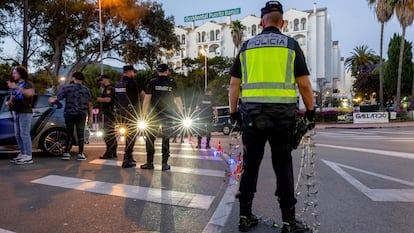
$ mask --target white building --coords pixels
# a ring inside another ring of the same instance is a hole
[[[324,92],[328,91],[341,93],[348,92],[345,89],[345,80],[344,61],[340,54],[340,47],[338,41],[332,41],[331,21],[326,8],[317,9],[315,4],[312,10],[301,11],[294,9],[290,9],[284,13],[285,25],[283,29],[283,33],[296,39],[299,43],[305,55],[310,73],[310,78],[314,91],[318,92],[320,89]],[[186,72],[182,68],[181,62],[184,57],[195,58],[199,56],[202,49],[207,50],[207,57],[210,58],[217,56],[234,57],[237,52],[232,40],[231,31],[232,22],[230,16],[227,16],[225,22],[207,21],[198,26],[193,21],[192,26],[188,27],[176,26],[175,33],[180,40],[181,51],[177,51],[170,57],[164,59],[170,64],[179,72]],[[243,34],[243,41],[247,40],[261,32],[260,22],[260,18],[253,15],[249,15],[240,20],[245,27]]]

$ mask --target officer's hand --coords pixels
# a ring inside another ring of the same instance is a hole
[[[237,124],[235,125],[240,126],[242,125],[242,121],[241,114],[238,112],[233,112],[235,113],[230,113],[230,121],[232,125]]]
[[[315,126],[315,110],[306,110],[304,118],[305,118],[305,121],[309,130],[312,130]]]

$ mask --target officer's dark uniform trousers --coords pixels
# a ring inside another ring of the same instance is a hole
[[[251,205],[256,189],[260,164],[263,158],[265,145],[268,140],[271,148],[272,166],[277,177],[276,190],[275,195],[278,196],[279,203],[282,211],[282,215],[289,215],[297,201],[294,194],[294,181],[291,154],[292,149],[290,139],[290,135],[293,130],[294,124],[295,105],[287,105],[285,106],[279,105],[275,108],[273,104],[243,104],[247,107],[243,110],[241,106],[241,111],[243,118],[243,133],[242,138],[244,146],[244,152],[243,156],[244,162],[244,168],[239,189],[241,203],[250,203],[246,211],[250,211]]]
[[[173,125],[168,123],[168,119],[164,119],[160,121],[162,125],[161,129],[162,147],[162,163],[167,163],[168,159],[170,155],[170,144],[169,142],[170,138],[173,134]],[[147,163],[152,164],[153,162],[155,150],[155,144],[154,146],[155,141],[158,128],[157,129],[157,130],[153,130],[149,132],[146,136],[147,137],[145,141],[146,142],[147,162]]]
[[[109,157],[117,157],[117,151],[116,153],[117,148],[117,144],[115,126],[116,118],[113,112],[107,111],[104,110],[104,118],[103,122],[104,140],[105,141],[107,150],[105,154]]]

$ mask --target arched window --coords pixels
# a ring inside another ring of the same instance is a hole
[[[252,25],[252,32],[251,30],[252,34],[250,35],[255,36],[257,33],[257,29],[256,25]]]
[[[201,42],[206,42],[206,32],[202,32],[202,37]]]
[[[201,42],[201,37],[200,32],[197,32],[197,41],[198,43]]]
[[[306,30],[306,18],[302,18],[301,21],[301,30]]]
[[[306,46],[306,40],[305,36],[298,34],[300,35],[295,36],[294,39],[297,40],[298,44],[302,47]]]
[[[215,39],[215,34],[213,30],[211,30],[210,33],[210,41],[214,41]]]
[[[185,44],[186,40],[185,42],[185,36],[184,33],[181,37],[181,44]]]
[[[220,40],[220,30],[216,30],[215,38],[216,40]]]
[[[294,31],[299,31],[299,21],[300,20],[296,19],[294,21]]]

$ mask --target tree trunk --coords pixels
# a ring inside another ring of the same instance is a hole
[[[28,66],[28,0],[24,0],[23,19],[23,56],[22,65],[27,68]]]
[[[395,111],[400,112],[400,101],[401,87],[402,69],[403,57],[404,53],[405,37],[406,27],[404,26],[402,26],[402,32],[400,49],[399,60],[398,68],[397,85],[397,94],[395,104]]]

